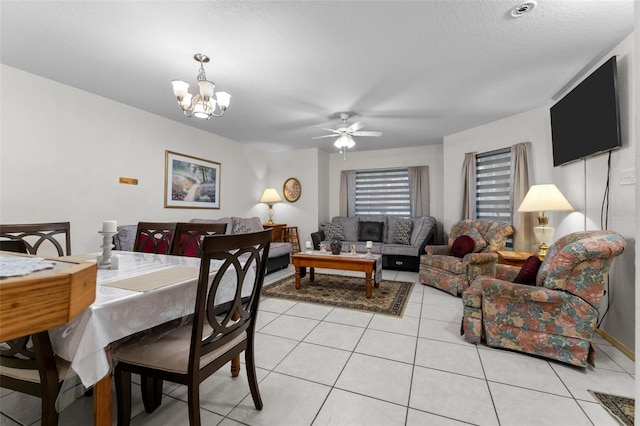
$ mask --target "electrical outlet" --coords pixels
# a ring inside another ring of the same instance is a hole
[[[634,185],[636,182],[635,171],[634,167],[630,169],[626,169],[621,171],[620,174],[620,185]]]

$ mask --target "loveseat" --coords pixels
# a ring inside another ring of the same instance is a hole
[[[224,223],[227,225],[225,234],[235,234],[240,233],[255,232],[264,230],[261,220],[257,217],[246,218],[236,217],[225,217],[218,219],[205,219],[195,218],[190,220],[190,222],[199,223]],[[267,263],[267,273],[286,268],[290,262],[290,256],[292,252],[292,247],[291,243],[285,242],[272,242],[270,246],[269,255]],[[118,232],[113,238],[115,249],[118,250],[133,251],[137,225],[123,225],[116,228]]]
[[[437,224],[434,217],[427,216],[404,218],[388,215],[377,215],[375,216],[351,216],[347,217],[339,216],[333,217],[330,223],[322,223],[319,230],[311,234],[314,247],[317,251],[321,242],[327,244],[326,250],[330,250],[329,243],[334,240],[340,240],[342,244],[341,251],[349,251],[353,244],[357,252],[366,252],[366,241],[372,241],[372,252],[376,254],[382,254],[383,268],[413,271],[418,271],[419,257],[427,244],[435,244],[437,235]]]

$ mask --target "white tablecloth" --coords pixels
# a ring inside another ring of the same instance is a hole
[[[161,288],[145,292],[126,290],[105,285],[109,283],[170,268],[179,265],[199,268],[200,259],[196,258],[127,252],[115,252],[118,257],[118,270],[99,269],[97,275],[96,300],[92,305],[67,324],[49,331],[51,337],[53,348],[57,355],[71,362],[71,367],[81,379],[84,386],[88,387],[96,383],[110,371],[110,364],[105,351],[109,344],[122,338],[192,313],[195,305],[195,295],[197,287],[197,271],[194,278],[175,283]],[[223,280],[216,298],[216,303],[221,303],[232,299],[236,287],[223,284],[235,281]],[[244,284],[242,296],[250,295],[252,285],[255,275],[250,272]],[[212,273],[218,268],[212,262]]]

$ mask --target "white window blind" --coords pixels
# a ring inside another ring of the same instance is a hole
[[[476,215],[478,219],[512,223],[512,218],[510,208],[510,182],[511,148],[507,148],[499,150],[493,151],[476,155]]]
[[[388,169],[384,170],[356,171],[356,192],[355,209],[356,215],[390,215],[407,217],[411,216],[409,183],[407,169]]]

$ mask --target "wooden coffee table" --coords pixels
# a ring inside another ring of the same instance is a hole
[[[301,289],[301,268],[306,267],[310,268],[309,275],[310,281],[313,282],[315,278],[314,273],[314,268],[321,268],[364,272],[366,280],[365,286],[366,294],[366,298],[372,298],[372,278],[373,274],[376,269],[376,260],[380,256],[368,257],[364,254],[352,255],[344,253],[338,255],[326,254],[316,251],[312,254],[304,253],[296,253],[292,255],[292,262],[295,268],[295,283],[296,289]],[[375,283],[375,287],[379,288],[379,283]]]

